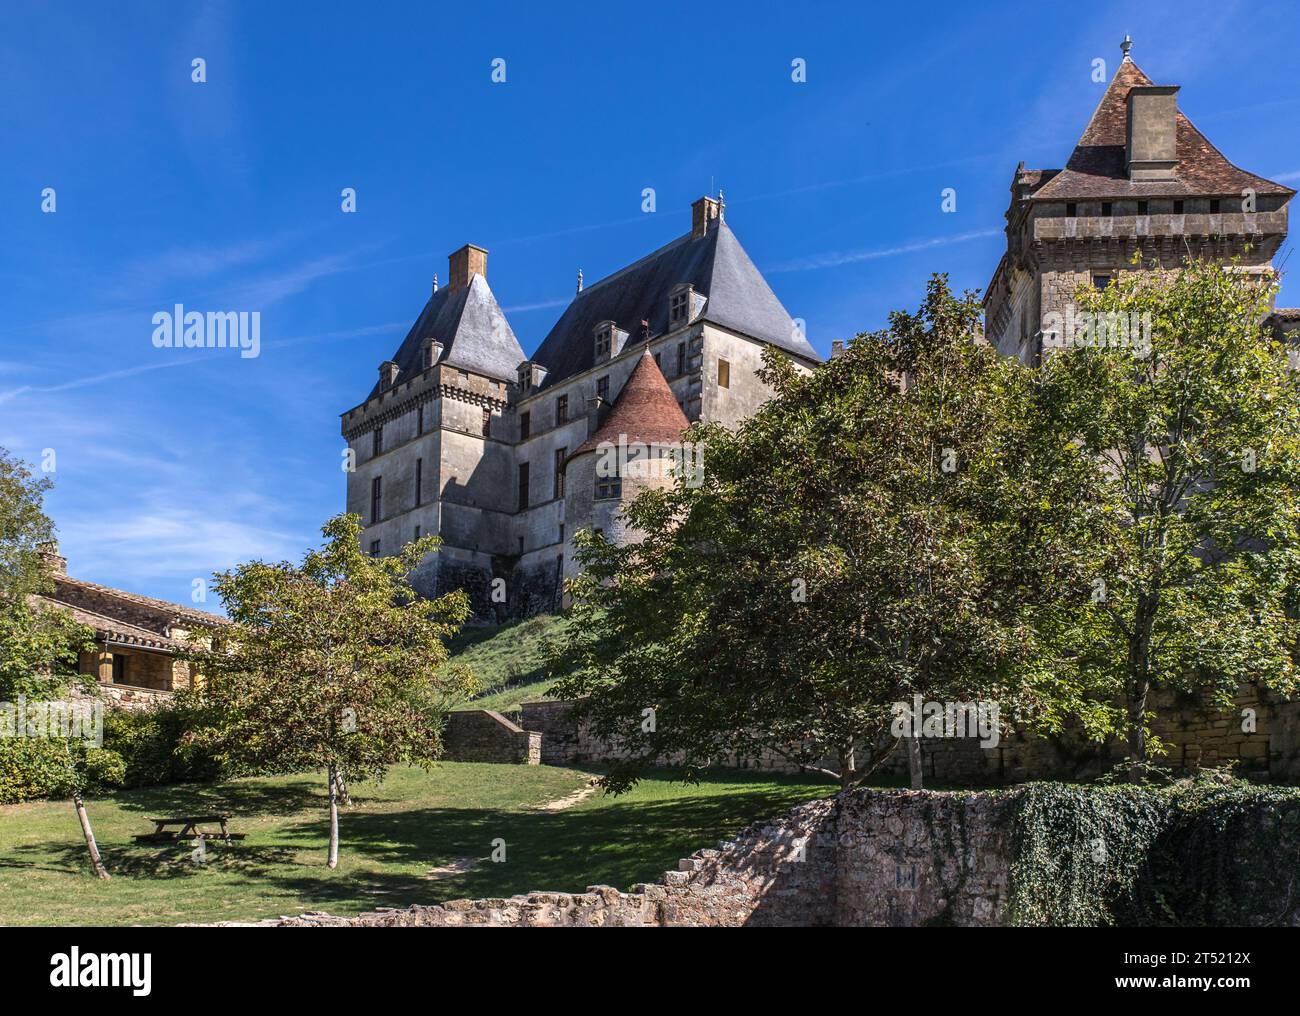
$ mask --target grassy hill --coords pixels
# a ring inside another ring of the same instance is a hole
[[[453,661],[469,667],[478,681],[477,696],[462,707],[468,709],[489,709],[505,712],[515,711],[522,702],[541,700],[557,675],[552,674],[547,665],[551,646],[561,638],[570,622],[565,618],[552,615],[539,615],[532,618],[497,626],[465,628],[450,644]]]

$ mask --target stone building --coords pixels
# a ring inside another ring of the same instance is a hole
[[[1026,169],[1022,161],[1013,177],[1006,232],[1008,244],[985,293],[985,336],[1001,352],[1037,365],[1045,345],[1061,337],[1053,325],[1069,314],[1080,284],[1103,287],[1121,271],[1177,269],[1188,256],[1220,259],[1239,258],[1243,272],[1271,273],[1272,260],[1286,236],[1288,203],[1296,191],[1236,167],[1179,110],[1178,86],[1155,85],[1131,59],[1126,38],[1121,63],[1064,169]],[[1274,328],[1280,332],[1297,312],[1279,311]]]
[[[53,587],[51,592],[33,598],[42,609],[60,609],[94,630],[94,649],[80,653],[78,672],[94,676],[111,701],[126,701],[134,691],[168,692],[193,686],[189,665],[177,655],[183,648],[205,638],[212,630],[228,622],[220,616],[71,577],[66,572],[66,559],[60,555],[54,542],[43,549]]]
[[[389,554],[421,535],[438,534],[443,546],[412,575],[413,585],[427,596],[465,587],[479,613],[504,619],[558,607],[564,574],[572,569],[571,536],[584,525],[604,529],[610,539],[631,539],[618,522],[618,508],[647,480],[597,475],[595,443],[677,438],[688,421],[704,420],[735,426],[771,395],[756,375],[764,348],[774,346],[808,369],[819,359],[726,224],[722,199],[703,197],[693,203],[690,232],[590,286],[579,280],[576,294],[531,358],[525,356],[487,281],[487,251],[469,244],[450,255],[450,285],[434,289],[419,316],[363,403],[341,415],[353,467],[347,476],[347,509],[364,519],[363,546],[373,554]]]

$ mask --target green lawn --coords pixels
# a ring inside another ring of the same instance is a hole
[[[470,668],[479,683],[476,697],[461,708],[490,709],[505,712],[515,711],[521,703],[543,699],[554,678],[547,666],[551,646],[562,637],[568,620],[554,615],[541,615],[527,619],[496,626],[466,627],[451,641],[449,648],[455,661]]]
[[[761,819],[777,816],[799,802],[833,792],[829,784],[787,777],[721,771],[695,787],[668,782],[665,773],[619,798],[597,794],[562,812],[536,809],[585,787],[592,774],[555,767],[444,763],[431,770],[396,768],[382,784],[353,787],[354,805],[343,810],[341,864],[333,872],[324,867],[327,827],[322,778],[309,777],[264,778],[127,791],[87,803],[100,846],[113,877],[107,883],[92,878],[71,804],[42,802],[0,807],[0,925],[159,924],[259,919],[315,909],[347,915],[378,907],[513,894],[533,890],[579,891],[594,883],[623,887],[656,879],[683,857]],[[131,835],[151,830],[148,816],[213,812],[234,814],[231,830],[249,834],[241,845],[209,847],[206,866],[191,863],[188,847],[137,846]],[[430,871],[469,859],[478,866],[450,877],[430,878]],[[488,859],[496,838],[506,841],[506,860],[497,864]]]

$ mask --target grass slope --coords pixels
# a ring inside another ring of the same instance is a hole
[[[566,811],[538,811],[538,806],[584,788],[591,774],[557,767],[442,763],[431,771],[396,767],[382,784],[353,786],[354,806],[342,810],[340,866],[332,872],[324,866],[327,829],[323,778],[308,776],[245,779],[219,784],[140,789],[87,803],[112,880],[103,882],[92,877],[71,804],[42,802],[0,807],[0,925],[59,925],[164,924],[259,919],[315,909],[346,915],[385,906],[515,894],[532,890],[579,891],[592,884],[630,885],[655,880],[679,858],[803,801],[833,792],[826,783],[760,774],[719,772],[695,787],[671,783],[663,772],[618,799],[597,793]],[[190,846],[135,845],[132,834],[150,831],[148,816],[197,813],[230,812],[232,830],[249,834],[240,846],[209,846],[206,866],[189,861]],[[451,877],[431,880],[429,871],[468,858],[478,867]],[[503,864],[489,860],[497,838],[507,845]]]
[[[453,639],[449,647],[454,661],[469,667],[478,681],[477,696],[461,708],[469,709],[489,709],[505,712],[515,711],[522,702],[541,700],[554,679],[546,665],[550,646],[562,636],[570,621],[554,615],[540,615],[532,618],[497,626],[466,628]]]

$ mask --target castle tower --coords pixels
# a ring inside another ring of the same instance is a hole
[[[1063,170],[1026,170],[1022,161],[1013,176],[1011,204],[1006,214],[1008,245],[985,293],[985,336],[1001,352],[1034,364],[1042,357],[1045,316],[1066,311],[1081,283],[1105,287],[1118,273],[1134,270],[1133,253],[1141,251],[1140,270],[1176,270],[1188,256],[1221,259],[1239,257],[1245,270],[1266,273],[1287,232],[1287,205],[1296,191],[1236,167],[1213,146],[1178,107],[1178,86],[1156,86],[1128,55],[1131,43],[1125,39],[1124,58]]]
[[[355,466],[347,475],[347,510],[361,516],[365,524],[361,546],[374,555],[397,553],[403,545],[425,535],[440,535],[444,549],[428,558],[411,578],[416,589],[429,596],[465,587],[477,604],[488,602],[494,557],[511,554],[510,514],[514,508],[507,495],[514,485],[514,419],[509,410],[523,353],[487,282],[487,250],[467,244],[449,256],[449,285],[438,289],[436,280],[429,299],[392,359],[380,364],[380,377],[365,401],[342,415],[342,426]]]

